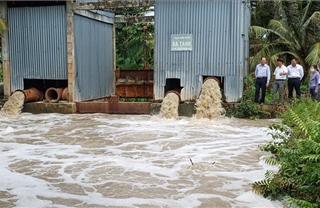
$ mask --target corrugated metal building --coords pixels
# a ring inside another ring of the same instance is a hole
[[[24,79],[50,79],[67,80],[67,53],[66,30],[66,23],[65,6],[59,6],[33,7],[8,7],[8,14],[9,36],[9,52],[11,71],[11,90],[24,89]]]
[[[8,54],[6,58],[10,66],[10,92],[20,89],[25,89],[26,82],[29,88],[32,84],[39,86],[39,83],[46,83],[42,88],[56,87],[57,83],[61,86],[68,87],[71,96],[70,101],[79,101],[109,96],[114,94],[114,36],[113,32],[114,18],[114,14],[109,12],[97,13],[90,11],[71,10],[67,12],[67,2],[34,2],[30,3],[26,2],[1,2],[1,12],[7,12],[8,29]],[[68,14],[72,20],[68,23]],[[70,27],[73,31],[68,31]]]
[[[155,6],[155,58],[154,91],[156,100],[163,99],[165,92],[177,87],[176,85],[179,80],[182,87],[181,94],[182,100],[195,100],[199,95],[204,78],[213,76],[221,79],[224,93],[227,102],[233,102],[242,97],[243,87],[243,77],[247,75],[248,71],[248,64],[249,48],[248,33],[250,22],[250,6],[249,1],[237,0],[199,0],[195,1],[191,0],[157,0]]]

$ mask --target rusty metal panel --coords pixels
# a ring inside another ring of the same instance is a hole
[[[153,98],[153,70],[116,70],[115,75],[116,73],[116,95],[126,98]]]
[[[114,81],[113,58],[113,40],[112,36],[113,32],[113,25],[83,16],[75,14],[74,17],[75,52],[75,66],[76,76],[75,99],[77,101],[87,100],[109,96],[115,93]],[[110,14],[113,19],[113,14]]]
[[[135,85],[137,84],[117,84],[116,87],[116,95],[120,96],[118,97],[129,98],[153,98],[153,84]]]
[[[100,113],[121,114],[149,114],[150,112],[150,104],[152,103],[146,102],[121,102],[117,103],[97,102],[76,102],[76,106],[78,114],[79,113]]]
[[[67,80],[67,60],[66,27],[66,19],[65,6],[48,6],[40,7],[22,7],[8,8],[9,42],[9,51],[11,70],[11,91],[24,88],[23,80],[24,78],[33,79],[54,79]]]
[[[203,76],[212,76],[223,77],[232,76],[238,78],[236,86],[226,80],[224,92],[228,94],[228,102],[235,101],[241,97],[241,93],[237,90],[231,89],[233,85],[237,89],[241,87],[241,81],[248,72],[247,64],[249,52],[248,43],[248,33],[250,21],[249,9],[249,1],[235,0],[200,0],[196,1],[166,0],[157,0],[155,7],[155,70],[154,91],[156,100],[164,98],[164,87],[166,78],[179,78],[183,87],[181,94],[182,100],[192,100],[197,98],[199,94],[203,80]],[[177,51],[171,51],[172,43],[171,35],[188,35],[192,35],[192,49]]]
[[[154,71],[152,70],[116,70],[116,78],[125,78],[129,77],[130,79],[139,80],[143,80],[147,81],[155,79],[154,78]]]

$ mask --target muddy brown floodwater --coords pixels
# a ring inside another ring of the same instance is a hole
[[[267,135],[267,125],[277,120],[253,121],[223,118],[212,120],[189,118],[180,118],[176,121],[163,119],[153,116],[116,115],[98,114],[76,115],[43,114],[35,115],[24,113],[17,117],[11,118],[0,118],[0,207],[171,207],[282,207],[281,202],[272,202],[252,193],[251,186],[252,182],[263,178],[265,170],[275,168],[265,165],[260,159],[267,154],[258,150],[258,146],[266,143],[272,138]]]

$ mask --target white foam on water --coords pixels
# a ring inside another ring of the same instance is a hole
[[[21,114],[21,111],[23,107],[24,103],[25,96],[23,92],[19,91],[15,91],[9,98],[8,101],[5,102],[0,111],[0,117],[11,116],[17,116]]]
[[[8,127],[1,132],[1,134],[6,134],[14,132],[14,129],[13,128],[9,126],[10,127]]]
[[[222,96],[220,90],[219,83],[214,79],[207,79],[203,84],[202,86],[200,95],[196,102],[195,107],[196,105],[196,118],[206,118],[211,119],[219,117],[224,111],[221,104],[221,100]]]
[[[179,96],[175,93],[171,92],[173,93],[167,93],[163,100],[162,105],[161,103],[160,113],[160,117],[168,119],[178,119],[178,112],[179,100]]]
[[[261,208],[259,207],[268,208],[282,208],[283,206],[281,202],[277,201],[271,201],[259,195],[255,194],[252,192],[246,192],[234,199],[237,201],[239,201],[239,203],[243,203],[247,207],[252,207]]]
[[[254,181],[263,179],[264,174],[267,169],[273,168],[261,162],[260,158],[268,154],[259,151],[258,147],[271,139],[267,132],[267,128],[262,126],[250,126],[251,121],[221,118],[215,121],[202,119],[197,123],[194,118],[185,118],[174,121],[147,116],[92,114],[87,115],[33,114],[23,114],[18,118],[0,118],[0,176],[1,180],[0,193],[0,207],[6,206],[27,207],[95,207],[99,206],[104,207],[116,206],[127,207],[239,207],[282,207],[280,202],[275,203],[251,193],[251,185]]]

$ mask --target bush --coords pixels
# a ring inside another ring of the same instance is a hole
[[[311,80],[307,79],[305,80],[303,80],[305,81],[301,83],[301,87],[300,88],[301,94],[307,94],[309,90],[309,81]]]
[[[237,106],[233,111],[232,114],[234,117],[243,118],[255,119],[260,118],[266,117],[270,114],[268,112],[260,110],[258,105],[252,101],[250,100],[246,100],[241,102]]]
[[[244,78],[244,87],[243,96],[239,103],[236,107],[235,109],[227,109],[226,111],[226,115],[228,116],[232,116],[240,118],[248,118],[253,119],[269,117],[270,113],[259,109],[259,105],[253,102],[255,93],[255,86],[254,79],[250,76],[248,76]]]
[[[319,103],[315,102],[310,99],[302,99],[295,102],[291,105],[289,110],[283,113],[283,123],[276,125],[270,127],[270,134],[274,140],[261,147],[261,150],[269,152],[274,155],[265,159],[266,164],[278,165],[279,169],[277,172],[267,171],[265,175],[265,179],[254,183],[253,186],[254,191],[267,197],[268,196],[274,199],[283,199],[286,204],[290,207],[320,207],[320,123],[319,121],[320,117],[318,113]]]

